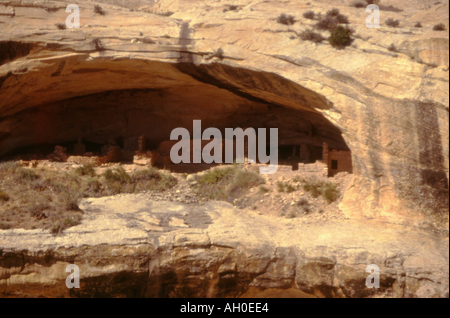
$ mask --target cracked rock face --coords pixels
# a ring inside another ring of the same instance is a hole
[[[448,237],[418,230],[412,231],[408,227],[375,222],[348,220],[323,223],[269,217],[237,210],[228,203],[209,202],[202,206],[190,206],[172,202],[154,201],[147,195],[141,194],[89,199],[84,199],[79,206],[86,214],[82,224],[66,230],[62,236],[55,237],[43,230],[9,230],[0,232],[0,294],[7,296],[84,297],[289,297],[448,297]],[[380,267],[380,289],[376,291],[365,286],[366,268],[370,263]],[[80,268],[80,289],[65,288],[66,268],[71,263]]]
[[[207,219],[220,220],[233,209],[220,206],[220,217],[204,207],[193,213],[206,224],[204,228],[185,215],[166,211],[166,217],[137,209],[130,218],[120,217],[103,222],[95,219],[83,224],[85,238],[78,244],[66,239],[81,229],[77,226],[60,239],[39,231],[0,231],[1,268],[0,282],[11,281],[11,293],[26,293],[20,281],[37,282],[40,273],[56,271],[78,258],[93,287],[102,275],[118,282],[111,295],[177,296],[185,292],[179,283],[190,286],[189,279],[203,278],[201,288],[193,287],[195,295],[253,295],[261,287],[308,292],[320,296],[371,296],[370,291],[359,287],[367,261],[377,260],[389,268],[382,293],[407,296],[448,296],[448,281],[439,287],[437,282],[445,282],[438,270],[446,256],[448,274],[448,254],[438,252],[443,242],[427,236],[429,250],[415,253],[413,242],[422,242],[417,232],[408,244],[400,227],[376,228],[376,234],[362,245],[350,241],[359,239],[358,222],[385,222],[448,230],[448,179],[449,33],[432,31],[434,24],[443,22],[448,30],[448,0],[430,4],[415,0],[388,2],[403,12],[381,11],[379,30],[365,27],[367,12],[350,6],[351,1],[239,1],[238,10],[227,11],[223,2],[190,0],[126,1],[103,0],[101,4],[106,15],[94,14],[92,2],[80,1],[81,25],[79,29],[60,30],[54,23],[65,23],[67,1],[0,1],[0,156],[40,146],[75,142],[80,135],[91,143],[104,144],[111,138],[145,135],[153,148],[168,137],[174,127],[192,128],[192,119],[201,119],[204,127],[279,127],[280,143],[289,144],[304,140],[316,146],[326,141],[333,149],[351,149],[354,178],[340,206],[354,232],[345,226],[330,225],[330,232],[344,237],[340,248],[331,240],[321,245],[316,241],[302,247],[276,239],[264,239],[269,230],[247,235],[219,232],[214,240]],[[324,13],[335,7],[348,17],[356,35],[352,45],[337,51],[325,41],[320,44],[300,40],[297,36],[317,22],[301,18],[307,10]],[[405,244],[387,256],[377,243],[381,236]],[[298,21],[289,27],[275,22],[281,13],[293,14]],[[383,23],[388,18],[399,19],[400,26],[392,29]],[[118,273],[127,273],[132,289],[122,284]],[[52,289],[51,295],[68,295],[64,286]],[[49,285],[59,284],[65,272],[53,280],[47,277]],[[96,267],[96,255],[110,255]],[[245,249],[240,250],[229,242],[245,242]],[[31,243],[36,240],[49,243],[45,249]],[[187,258],[191,265],[184,269],[181,262]],[[200,247],[184,246],[193,240]],[[392,43],[398,52],[387,50]],[[155,252],[156,246],[165,246],[163,250]],[[321,249],[329,243],[334,249]],[[419,21],[423,28],[413,27]],[[107,236],[110,230],[118,236]],[[261,257],[250,257],[261,251]],[[117,262],[107,261],[112,256]]]

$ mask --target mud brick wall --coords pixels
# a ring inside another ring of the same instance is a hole
[[[338,173],[341,172],[347,172],[352,173],[352,162],[351,153],[350,151],[336,150],[331,150],[328,154],[328,174],[329,176],[333,176]],[[332,164],[333,159],[337,161],[337,169],[333,169]]]
[[[298,172],[314,173],[318,174],[322,176],[327,176],[328,174],[328,165],[323,161],[319,161],[319,160],[312,164],[308,164],[300,163],[298,165]]]

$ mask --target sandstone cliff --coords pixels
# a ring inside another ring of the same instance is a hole
[[[368,29],[365,24],[367,13],[362,9],[350,6],[351,1],[266,1],[238,0],[234,2],[185,0],[131,1],[99,0],[106,15],[95,14],[93,2],[80,1],[81,28],[60,30],[55,24],[64,22],[68,14],[64,9],[70,1],[50,1],[0,0],[0,156],[34,145],[65,143],[81,136],[91,142],[102,144],[115,134],[126,136],[146,135],[154,146],[167,139],[171,129],[182,126],[190,127],[192,120],[201,118],[206,127],[226,127],[231,123],[243,126],[285,127],[282,138],[289,141],[295,133],[316,142],[325,140],[333,147],[351,149],[354,179],[345,193],[340,209],[352,220],[361,219],[425,227],[429,225],[448,230],[448,146],[449,66],[448,1],[432,2],[383,0],[384,4],[400,8],[400,12],[381,10],[380,29]],[[341,50],[335,49],[325,41],[319,44],[300,40],[298,35],[316,22],[301,17],[308,9],[323,13],[335,7],[349,17],[350,25],[355,31],[352,45]],[[295,280],[306,282],[304,290],[311,292],[322,283],[299,279],[294,268],[301,266],[296,249],[291,250],[288,243],[284,249],[274,249],[268,260],[283,252],[289,266],[278,268],[277,262],[267,261],[260,268],[272,268],[284,288]],[[1,240],[0,247],[11,248],[11,263],[26,258],[18,252],[27,244]],[[294,15],[298,22],[289,26],[277,23],[277,17],[282,13]],[[205,238],[199,246],[222,250],[202,231],[193,233]],[[333,251],[322,263],[311,256],[315,263],[339,264]],[[392,28],[383,23],[388,18],[399,19],[400,27]],[[137,244],[136,255],[151,253],[156,246],[145,244],[141,247],[149,250],[141,253]],[[432,31],[433,25],[441,22],[446,25],[447,31]],[[410,294],[428,296],[423,284]],[[55,238],[50,246],[64,246],[64,239]],[[333,294],[353,295],[334,288]],[[101,241],[111,247],[123,243]],[[433,290],[433,295],[445,296],[445,292]],[[381,257],[383,263],[398,256]],[[82,243],[94,249],[95,241]],[[165,256],[161,254],[157,260],[163,265]],[[417,276],[421,284],[430,279]],[[25,236],[46,235],[28,232]],[[44,258],[36,250],[35,259]],[[395,44],[396,53],[387,48]],[[251,273],[263,273],[263,269],[256,269]],[[232,3],[238,8],[227,11]],[[237,261],[233,256],[227,266]],[[412,261],[398,260],[400,265]],[[423,28],[413,27],[419,21]],[[182,253],[197,253],[199,249]]]

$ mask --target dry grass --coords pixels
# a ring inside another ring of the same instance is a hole
[[[97,175],[93,166],[84,166],[70,172],[23,168],[12,162],[0,163],[0,221],[2,228],[21,228],[30,229],[34,228],[49,229],[54,233],[58,233],[69,227],[77,224],[81,220],[82,214],[78,207],[80,199],[88,197],[99,197],[113,195],[121,193],[136,193],[142,191],[164,191],[171,188],[177,184],[177,180],[169,174],[165,174],[153,168],[129,174],[121,167],[112,170],[108,169],[101,175]]]
[[[223,168],[217,168],[207,172],[203,175],[196,178],[198,185],[195,185],[193,190],[199,196],[215,200],[219,200],[231,202],[235,199],[244,195],[252,188],[265,183],[264,179],[258,174],[254,172],[243,170],[235,165],[231,167]]]
[[[313,198],[317,198],[321,195],[327,202],[329,204],[336,201],[341,195],[337,185],[333,183],[329,182],[320,181],[314,178],[308,179],[301,179],[302,185],[304,190],[310,193]]]

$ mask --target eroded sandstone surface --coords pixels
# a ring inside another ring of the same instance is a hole
[[[320,222],[310,220],[277,218],[235,209],[231,204],[220,202],[208,202],[201,206],[191,206],[175,202],[155,201],[145,194],[117,196],[83,200],[80,206],[86,214],[81,225],[65,230],[64,234],[56,237],[42,230],[9,230],[0,232],[1,261],[0,265],[0,294],[9,297],[39,296],[52,297],[258,297],[264,296],[277,297],[448,297],[448,236],[375,221],[335,220]],[[64,283],[68,274],[64,270],[69,263],[80,266],[81,289],[68,289]],[[377,291],[366,287],[366,267],[370,264],[378,265],[381,273],[380,287]]]

